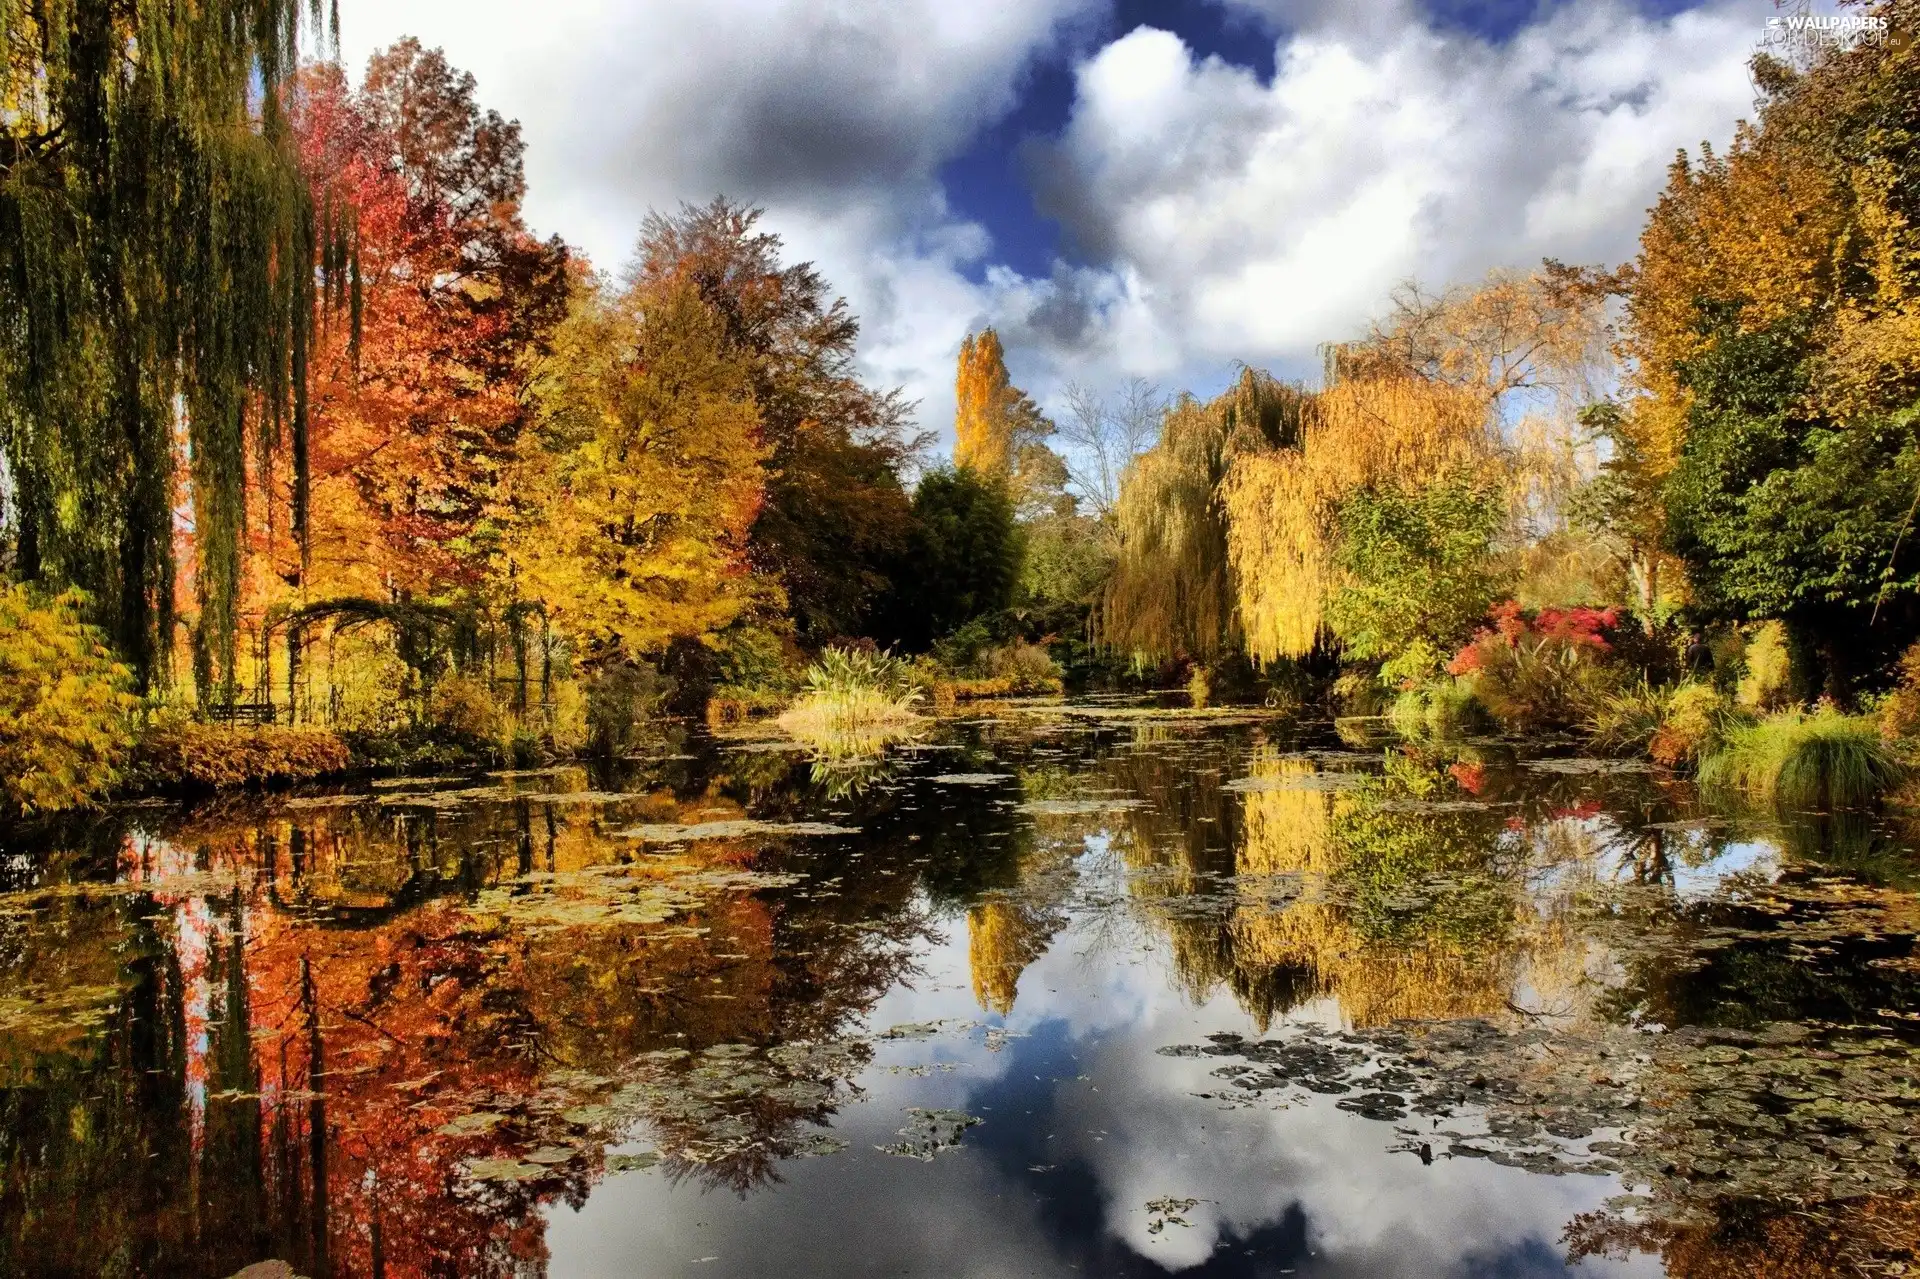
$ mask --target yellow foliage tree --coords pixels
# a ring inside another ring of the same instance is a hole
[[[691,283],[636,285],[614,298],[583,288],[533,382],[538,427],[518,463],[515,497],[524,517],[510,542],[518,589],[544,602],[554,623],[592,647],[617,648],[632,656],[656,652],[677,638],[706,636],[730,623],[772,588],[748,572],[747,537],[763,498],[765,449],[746,363],[729,349],[722,323]]]
[[[1237,616],[1248,655],[1261,663],[1307,654],[1318,640],[1326,600],[1335,585],[1336,516],[1340,500],[1357,489],[1387,481],[1418,486],[1464,470],[1487,467],[1498,457],[1499,443],[1482,398],[1457,386],[1413,376],[1384,374],[1340,381],[1315,398],[1296,447],[1251,452],[1234,460],[1219,485]]]
[[[45,601],[23,586],[0,583],[0,816],[14,811],[45,812],[83,805],[100,797],[115,781],[132,740],[132,717],[139,700],[131,695],[132,674],[110,654],[101,635],[81,621],[82,598],[73,591]]]
[[[1015,479],[1026,451],[1052,433],[1052,426],[1029,397],[1011,383],[1001,340],[990,326],[962,341],[956,374],[955,464],[986,476]]]
[[[1690,397],[1681,384],[1682,366],[1701,354],[1712,339],[1702,329],[1699,301],[1716,298],[1735,308],[1738,327],[1747,333],[1824,304],[1835,285],[1835,243],[1843,227],[1833,179],[1811,154],[1743,125],[1726,157],[1705,148],[1696,164],[1683,151],[1670,167],[1668,184],[1643,231],[1624,343],[1637,391],[1629,418],[1635,443],[1657,477],[1669,473],[1679,458]]]
[[[1249,368],[1230,390],[1207,404],[1185,396],[1167,412],[1158,444],[1129,464],[1114,511],[1120,554],[1102,601],[1098,623],[1105,644],[1152,657],[1183,655],[1205,658],[1238,645],[1241,634],[1229,571],[1227,516],[1218,499],[1218,489],[1237,459],[1298,442],[1313,397]]]

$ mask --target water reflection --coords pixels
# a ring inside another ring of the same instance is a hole
[[[2,1272],[224,1275],[271,1256],[307,1275],[849,1273],[1518,1274],[1625,1271],[1695,1275],[1893,1273],[1912,1259],[1920,1065],[1912,1053],[1915,912],[1904,832],[1854,816],[1769,821],[1701,808],[1687,788],[1607,761],[1519,760],[1493,744],[1440,754],[1349,742],[1250,714],[1030,706],[951,720],[877,760],[823,759],[753,736],[695,737],[601,776],[574,769],[389,783],[347,794],[245,799],[44,831],[0,861]]]

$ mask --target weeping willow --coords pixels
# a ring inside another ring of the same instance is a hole
[[[1324,605],[1335,583],[1336,517],[1339,500],[1356,490],[1385,481],[1417,486],[1489,461],[1500,447],[1483,398],[1439,382],[1404,375],[1341,380],[1314,398],[1296,446],[1246,453],[1234,458],[1219,486],[1219,504],[1224,518],[1225,562],[1233,586],[1233,606],[1247,655],[1261,663],[1308,654],[1320,639]]]
[[[1105,645],[1149,657],[1191,656],[1204,659],[1239,646],[1240,634],[1229,571],[1227,514],[1218,500],[1218,489],[1238,458],[1295,445],[1301,437],[1311,397],[1263,373],[1247,368],[1233,387],[1206,405],[1188,395],[1167,411],[1158,445],[1129,467],[1115,511],[1120,533],[1120,555],[1101,604],[1097,626]]]
[[[291,444],[295,477],[293,531],[305,537],[306,361],[315,306],[315,262],[345,258],[332,225],[324,238],[279,105],[281,87],[296,66],[301,16],[319,26],[319,0],[204,0],[196,4],[151,4],[136,0],[0,0],[5,59],[0,87],[0,481],[13,571],[22,578],[84,589],[124,657],[148,680],[164,672],[173,633],[176,459],[184,450],[197,568],[196,674],[231,697],[250,438],[267,458]]]

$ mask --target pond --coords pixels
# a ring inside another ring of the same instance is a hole
[[[1766,816],[1704,804],[1688,785],[1631,764],[1481,742],[1408,747],[1357,723],[1299,724],[1256,710],[1195,711],[1119,700],[995,704],[941,719],[877,759],[825,760],[763,731],[675,730],[618,766],[461,775],[124,810],[15,841],[0,862],[0,1273],[224,1276],[271,1258],[300,1275],[979,1275],[1410,1276],[1903,1274],[1920,1246],[1920,910],[1907,831],[1857,814]]]

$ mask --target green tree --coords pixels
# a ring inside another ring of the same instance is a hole
[[[1384,674],[1409,677],[1430,673],[1451,649],[1466,638],[1502,592],[1504,583],[1492,553],[1492,541],[1505,525],[1506,513],[1497,489],[1457,477],[1413,491],[1385,484],[1355,491],[1339,506],[1337,563],[1343,582],[1328,600],[1327,624],[1351,656],[1386,663]]]
[[[1910,535],[1915,492],[1920,492],[1920,448],[1916,448],[1915,408],[1836,423],[1808,405],[1810,354],[1803,321],[1786,320],[1756,332],[1723,331],[1680,371],[1692,398],[1681,455],[1665,491],[1669,546],[1687,565],[1701,612],[1729,620],[1778,619],[1786,625],[1802,658],[1814,661],[1827,692],[1844,697],[1854,679],[1890,659],[1920,633],[1920,547]]]
[[[972,619],[1001,612],[1013,602],[1021,571],[1022,539],[1006,483],[962,468],[937,470],[923,477],[912,502],[913,526],[908,556],[894,577],[898,585],[890,608],[892,637],[918,651]]]

